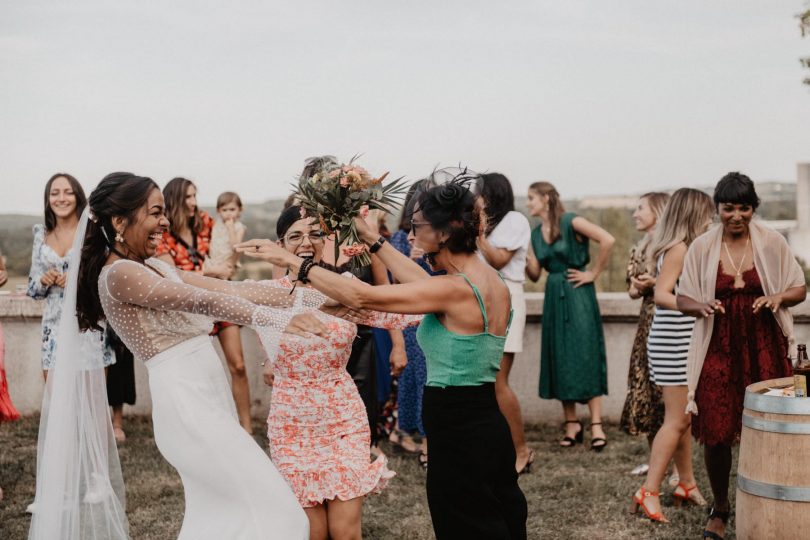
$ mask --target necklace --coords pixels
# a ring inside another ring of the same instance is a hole
[[[723,245],[731,265],[736,274],[735,275],[734,288],[742,288],[746,285],[742,277],[742,270],[747,253],[750,240],[750,235],[747,239],[742,258],[741,259],[739,265],[736,265],[725,241],[723,241]]]

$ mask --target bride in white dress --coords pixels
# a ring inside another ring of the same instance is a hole
[[[113,173],[103,179],[89,198],[90,223],[86,209],[77,232],[73,253],[81,255],[81,264],[72,260],[58,337],[64,360],[58,357],[56,371],[49,377],[40,429],[36,502],[29,538],[37,540],[117,540],[129,538],[121,473],[106,402],[103,365],[86,365],[81,331],[107,322],[148,369],[156,444],[163,455],[178,471],[184,485],[186,505],[179,540],[302,540],[308,538],[308,520],[297,500],[266,454],[239,425],[225,372],[208,336],[212,320],[223,320],[256,328],[272,362],[283,330],[308,336],[325,332],[321,322],[308,314],[295,314],[317,306],[324,297],[301,290],[292,295],[287,290],[256,282],[227,282],[177,270],[151,257],[168,223],[163,211],[163,196],[153,180],[126,173]]]

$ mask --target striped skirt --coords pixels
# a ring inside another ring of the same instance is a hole
[[[690,342],[695,321],[694,317],[687,316],[678,311],[656,308],[653,322],[650,331],[647,344],[650,377],[651,381],[660,386],[678,386],[687,384],[687,358]]]

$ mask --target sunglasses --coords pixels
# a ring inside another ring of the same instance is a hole
[[[411,231],[415,234],[419,226],[430,225],[430,223],[425,221],[416,221],[412,219],[410,222]]]

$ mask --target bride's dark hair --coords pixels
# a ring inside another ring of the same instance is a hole
[[[150,178],[123,172],[116,172],[105,176],[91,194],[88,201],[90,213],[79,266],[76,308],[79,326],[83,330],[94,329],[101,330],[99,324],[105,317],[101,306],[98,287],[98,281],[101,270],[105,264],[116,235],[111,220],[114,216],[125,217],[129,223],[133,222],[139,210],[146,205],[150,193],[159,186]]]

